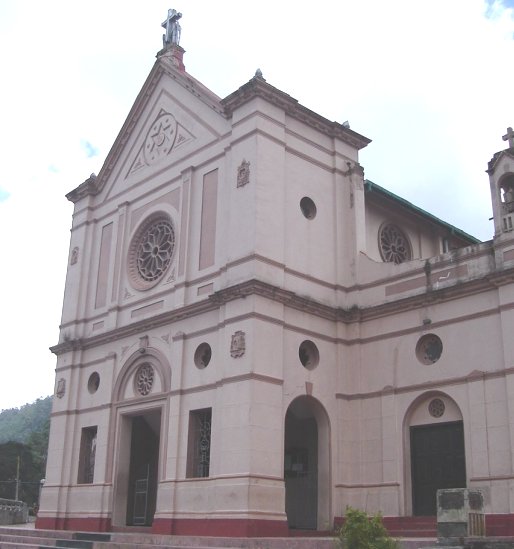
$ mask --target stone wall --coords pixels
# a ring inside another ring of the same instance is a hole
[[[26,503],[20,501],[3,499],[0,498],[0,525],[22,524],[28,522],[28,508]]]

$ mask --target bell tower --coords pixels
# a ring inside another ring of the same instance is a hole
[[[506,233],[513,233],[514,229],[514,130],[510,126],[502,139],[508,143],[508,148],[496,153],[489,163],[487,172],[489,175],[495,233],[495,239]]]

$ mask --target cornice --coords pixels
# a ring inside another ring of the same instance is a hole
[[[290,116],[331,137],[336,138],[358,149],[362,149],[369,144],[371,140],[336,122],[332,122],[302,105],[294,98],[269,84],[262,77],[256,76],[220,102],[225,107],[225,114],[230,117],[235,110],[255,97],[260,97],[283,110]]]
[[[488,163],[488,168],[486,171],[489,175],[493,174],[500,160],[504,156],[508,156],[514,159],[514,148],[509,148],[498,152],[494,154],[492,158]]]
[[[356,306],[346,309],[321,303],[265,282],[253,279],[215,292],[202,301],[160,314],[152,318],[146,319],[90,337],[65,341],[50,348],[53,353],[57,355],[72,351],[82,350],[113,342],[121,338],[132,336],[141,332],[195,316],[218,309],[226,303],[253,295],[262,297],[300,311],[334,322],[352,323],[367,321],[437,303],[448,301],[491,290],[514,282],[514,267],[481,278],[460,283],[441,289],[428,289],[422,293],[378,305],[363,308]]]
[[[476,370],[466,375],[444,379],[438,378],[438,379],[415,384],[394,387],[390,385],[379,390],[359,393],[336,393],[336,399],[348,401],[375,398],[389,395],[398,394],[411,393],[416,391],[441,390],[441,388],[450,386],[506,377],[514,374],[514,368],[509,367],[504,369],[491,371],[489,372]]]

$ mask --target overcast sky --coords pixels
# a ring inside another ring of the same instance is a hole
[[[339,122],[349,121],[352,129],[374,140],[359,157],[367,178],[483,240],[492,239],[490,196],[485,168],[493,153],[506,147],[501,137],[514,122],[514,0],[493,1],[479,0],[358,0],[278,1],[178,0],[176,5],[160,0],[90,0],[86,2],[63,0],[2,0],[0,4],[0,41],[2,80],[0,91],[0,148],[3,157],[0,175],[0,318],[2,339],[0,409],[18,406],[54,392],[55,358],[47,348],[57,342],[68,253],[72,206],[63,195],[99,170],[162,45],[161,25],[169,7],[183,12],[181,45],[185,48],[186,70],[223,98],[261,71],[267,81],[323,116]]]

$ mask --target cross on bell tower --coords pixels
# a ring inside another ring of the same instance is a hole
[[[509,148],[514,148],[514,131],[512,127],[509,127],[508,126],[506,135],[502,136],[502,138],[504,141],[508,141],[509,145]]]

